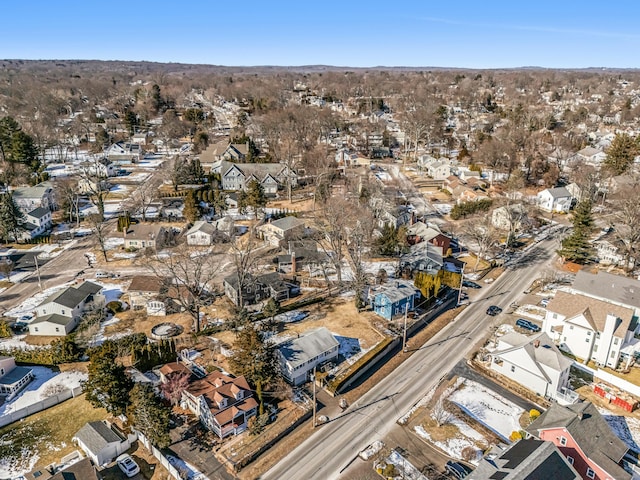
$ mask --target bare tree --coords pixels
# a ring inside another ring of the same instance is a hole
[[[78,182],[76,178],[70,177],[60,177],[55,180],[54,187],[57,205],[68,213],[69,222],[71,223],[75,221],[77,226],[80,221],[79,207],[80,193],[78,189]]]
[[[168,375],[166,381],[162,383],[160,389],[164,397],[173,405],[178,405],[182,397],[182,394],[189,385],[189,381],[190,373],[183,371],[181,372],[174,372]]]
[[[639,188],[640,179],[635,178],[633,183],[620,190],[611,201],[614,207],[613,209],[614,235],[620,242],[623,247],[624,255],[624,268],[628,272],[632,269],[637,259],[637,255],[640,250],[640,192]]]
[[[147,213],[152,203],[158,199],[159,193],[158,189],[162,183],[159,177],[152,174],[149,178],[139,185],[134,191],[130,198],[129,205],[133,211],[142,215],[142,220],[147,221]]]
[[[477,248],[476,255],[476,261],[474,267],[474,271],[476,271],[481,258],[486,256],[489,251],[497,244],[498,236],[489,216],[484,216],[484,217],[468,220],[464,225],[463,230],[466,236],[474,243]]]
[[[180,306],[183,310],[191,315],[194,323],[194,332],[200,332],[200,309],[216,290],[217,278],[222,266],[224,255],[212,251],[191,247],[185,244],[181,244],[175,248],[168,254],[156,254],[147,259],[147,267],[158,279],[165,279],[169,281],[169,286],[166,296]]]
[[[100,249],[106,263],[108,260],[106,245],[107,237],[109,228],[102,215],[98,214],[90,214],[87,219],[91,229],[94,234],[94,239],[96,247]]]
[[[0,273],[1,273],[5,276],[7,281],[11,282],[11,273],[12,273],[15,266],[15,264],[12,260],[7,257],[1,260],[0,261]]]
[[[338,284],[342,284],[342,266],[347,250],[347,242],[349,231],[349,227],[353,224],[351,216],[353,209],[353,204],[346,199],[338,197],[332,197],[323,206],[321,214],[318,219],[320,233],[322,237],[317,243],[327,256],[335,270]]]
[[[244,307],[244,301],[243,292],[252,286],[259,261],[262,257],[265,251],[264,246],[259,245],[253,228],[252,226],[245,235],[232,237],[230,245],[230,252],[235,270],[235,274],[237,278],[237,288],[238,294],[237,305],[240,310]]]
[[[431,416],[435,421],[438,427],[441,427],[446,424],[451,422],[453,416],[450,411],[447,410],[445,398],[441,396],[433,406],[431,412]]]
[[[104,212],[105,210],[104,203],[110,189],[108,181],[108,177],[104,170],[104,166],[99,159],[94,159],[91,164],[84,167],[80,175],[80,185],[81,189],[88,197],[90,201],[97,209],[101,220],[104,220]]]

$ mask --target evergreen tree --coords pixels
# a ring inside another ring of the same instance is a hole
[[[8,116],[0,119],[0,160],[4,165],[6,171],[7,163],[11,164],[20,163],[27,165],[32,172],[37,172],[40,168],[40,161],[38,157],[38,150],[32,137],[23,131],[19,123],[11,117]]]
[[[153,110],[157,113],[163,108],[164,104],[161,94],[161,89],[159,85],[153,84],[151,91],[151,106]]]
[[[586,200],[577,205],[574,211],[573,222],[573,232],[561,242],[561,248],[557,253],[566,261],[583,264],[593,257],[593,247],[591,243],[590,238],[593,226],[592,207],[592,201]]]
[[[22,225],[24,221],[24,215],[20,210],[15,202],[11,193],[0,194],[0,238],[4,239],[6,243],[10,240],[18,240],[18,234],[22,229]]]
[[[262,184],[261,184],[255,180],[251,180],[247,186],[247,190],[240,192],[238,201],[239,207],[242,211],[249,207],[253,209],[256,221],[258,219],[259,211],[267,205],[267,201]]]
[[[183,215],[188,221],[193,223],[199,219],[201,215],[199,206],[195,196],[193,192],[191,192],[185,197],[184,204]]]
[[[154,389],[151,385],[144,383],[136,383],[131,390],[130,395],[130,404],[127,410],[127,417],[135,429],[143,433],[151,442],[155,446],[161,449],[169,446],[171,442],[169,432],[170,411],[154,393]]]
[[[111,348],[111,344],[106,344],[92,352],[88,369],[88,379],[84,385],[87,400],[96,408],[104,407],[110,414],[117,415],[125,413],[129,403],[129,393],[134,384],[126,374],[125,367],[117,362],[115,348]]]
[[[640,152],[638,143],[638,139],[634,139],[625,133],[616,135],[607,151],[607,156],[604,161],[605,168],[613,175],[619,175],[627,171],[634,161],[634,159]]]
[[[256,387],[256,391],[260,405],[260,414],[263,414],[263,391],[265,387],[272,385],[279,375],[279,369],[275,346],[271,343],[266,341],[265,333],[259,330],[253,325],[248,323],[238,333],[235,341],[233,345],[233,355],[230,359],[230,365],[234,372],[244,376],[250,383]]]
[[[377,252],[381,255],[389,256],[393,255],[397,255],[407,250],[406,233],[406,227],[402,226],[396,228],[390,225],[384,225],[381,236],[377,238],[375,244]]]

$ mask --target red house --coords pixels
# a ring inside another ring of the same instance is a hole
[[[584,480],[631,480],[631,475],[622,468],[622,460],[628,449],[625,443],[617,437],[595,407],[589,401],[566,406],[562,406],[555,403],[544,413],[533,422],[525,429],[529,434],[541,440],[550,441],[554,443]]]

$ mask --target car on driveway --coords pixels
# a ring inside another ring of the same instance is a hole
[[[449,460],[445,466],[445,470],[452,476],[457,479],[462,479],[466,477],[471,473],[471,469],[465,465],[460,463]]]
[[[532,322],[528,320],[521,318],[520,318],[516,320],[516,326],[526,330],[528,330],[532,332],[538,332],[542,329],[539,326]]]
[[[129,478],[133,477],[139,473],[140,469],[136,462],[132,458],[129,454],[123,454],[116,458],[118,466],[123,473]]]
[[[502,312],[502,308],[499,308],[501,307],[494,305],[492,305],[487,309],[486,314],[491,316],[495,316],[501,313]]]
[[[547,308],[548,304],[550,300],[549,298],[543,298],[540,303],[542,307]]]

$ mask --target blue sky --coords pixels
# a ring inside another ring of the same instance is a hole
[[[138,60],[229,65],[298,65],[321,64],[352,66],[427,66],[489,68],[528,66],[559,67],[639,67],[637,54],[640,50],[640,2],[625,0],[615,2],[571,1],[467,1],[448,2],[427,0],[417,1],[335,0],[261,1],[199,0],[176,2],[163,1],[24,0],[3,2],[0,35],[0,58]]]

